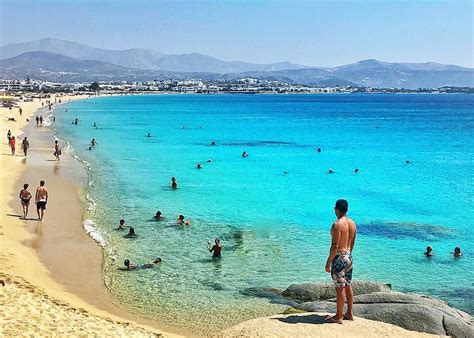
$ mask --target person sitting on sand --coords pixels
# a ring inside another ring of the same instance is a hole
[[[124,230],[129,226],[125,224],[125,220],[123,219],[122,218],[119,222],[119,225],[117,229],[120,230]]]
[[[240,155],[244,158],[248,157],[248,155],[246,151],[243,151],[242,155]]]
[[[162,215],[162,212],[161,211],[157,211],[155,215],[155,219],[158,221],[162,221],[166,218]]]
[[[462,257],[461,248],[459,247],[455,247],[453,254],[455,258],[459,258]]]
[[[433,253],[432,252],[432,248],[431,246],[427,246],[426,251],[424,254],[426,257],[431,257],[435,254]]]
[[[27,156],[27,152],[29,148],[29,141],[28,141],[26,136],[25,136],[22,142],[22,149],[24,153],[25,158]]]
[[[178,220],[177,218],[178,225],[182,225],[189,226],[191,224],[190,220],[185,220],[185,217],[183,215],[179,215]]]
[[[31,198],[32,198],[32,194],[29,192],[28,187],[29,185],[25,183],[23,186],[23,189],[20,191],[19,196],[23,210],[23,215],[22,219],[26,219]]]
[[[175,177],[172,177],[171,180],[171,185],[172,189],[177,189],[178,187],[177,181]]]
[[[217,237],[215,240],[215,245],[211,248],[210,246],[211,242],[212,241],[208,240],[208,248],[209,252],[213,252],[213,258],[221,258],[222,245],[219,239]]]
[[[133,227],[130,227],[129,230],[129,232],[123,237],[128,238],[136,238],[137,236]]]
[[[201,163],[197,163],[196,169],[197,168],[198,169],[202,169]]]

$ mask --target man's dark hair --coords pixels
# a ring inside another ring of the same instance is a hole
[[[41,180],[40,182],[40,186],[44,186],[45,182],[46,181]]]
[[[345,214],[348,210],[348,202],[344,199],[340,199],[336,201],[336,203],[335,208],[341,212]]]

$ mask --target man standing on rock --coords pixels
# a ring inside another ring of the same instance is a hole
[[[333,223],[331,230],[332,241],[329,254],[325,268],[326,272],[330,273],[336,288],[337,302],[337,311],[335,315],[327,318],[328,321],[335,323],[342,324],[344,319],[349,320],[353,320],[353,291],[351,286],[353,269],[352,262],[352,251],[355,243],[356,233],[356,226],[354,222],[346,216],[348,209],[348,202],[343,199],[336,200],[335,211],[338,220]],[[343,308],[347,296],[347,312],[343,315]]]

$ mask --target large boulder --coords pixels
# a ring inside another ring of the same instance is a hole
[[[398,292],[377,292],[373,293],[359,295],[354,297],[354,314],[359,317],[393,324],[409,330],[456,337],[474,337],[474,329],[472,325],[472,317],[461,311],[450,307],[444,302],[429,297],[412,294],[406,294]],[[307,302],[297,305],[296,308],[314,312],[335,312],[335,299],[327,301],[319,301]]]
[[[294,300],[301,302],[305,302],[330,299],[336,297],[335,287],[331,284],[326,284],[320,283],[318,284],[308,283],[306,284],[292,284],[287,289],[282,292],[282,296]],[[390,291],[390,286],[382,283],[366,281],[357,281],[352,284],[354,295],[358,295],[376,292],[386,291]]]

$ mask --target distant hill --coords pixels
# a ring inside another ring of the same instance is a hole
[[[32,51],[11,58],[0,60],[0,78],[7,79],[22,79],[28,77],[37,79],[64,82],[97,81],[125,80],[134,81],[199,78],[205,80],[232,80],[249,77],[273,81],[284,81],[289,83],[318,86],[357,86],[412,89],[447,86],[466,87],[474,87],[474,69],[434,63],[390,63],[373,60],[365,60],[352,64],[331,68],[311,68],[262,71],[229,72],[223,73],[208,71],[192,71],[200,68],[199,64],[206,62],[207,56],[192,56],[181,71],[175,71],[173,64],[180,62],[171,58],[167,59],[168,64],[162,60],[161,67],[172,70],[144,69],[119,65],[108,62],[75,58],[51,52]],[[228,66],[221,65],[221,70]]]
[[[4,59],[11,58],[26,53],[34,51],[41,51],[59,54],[82,60],[95,60],[118,65],[129,68],[149,70],[161,70],[183,72],[203,72],[226,73],[234,73],[250,71],[271,71],[289,69],[298,69],[306,67],[288,62],[268,64],[258,64],[235,61],[224,61],[205,55],[197,53],[187,54],[164,54],[148,49],[109,50],[91,47],[86,45],[64,40],[49,38],[44,39],[22,43],[10,44],[0,47],[0,59]]]
[[[81,60],[54,53],[37,51],[25,53],[18,56],[0,61],[0,78],[7,79],[23,79],[27,77],[46,81],[69,82],[96,81],[108,81],[117,80],[136,81],[172,79],[181,79],[194,78],[207,75],[204,73],[184,73],[136,69],[128,68],[100,61],[90,60]],[[218,77],[217,73],[214,77]]]

